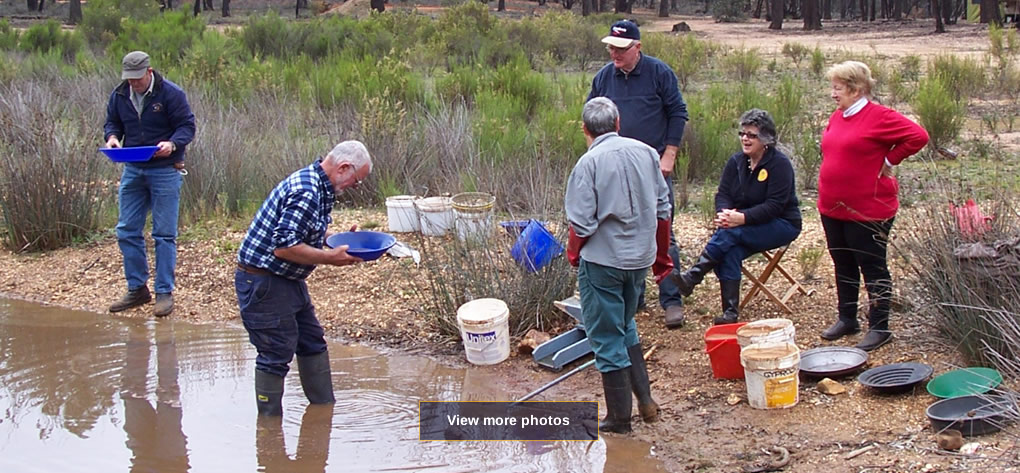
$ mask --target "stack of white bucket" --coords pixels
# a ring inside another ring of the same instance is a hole
[[[750,322],[737,330],[737,337],[741,350],[740,355],[741,363],[744,368],[749,403],[752,407],[762,409],[787,408],[795,406],[799,399],[799,366],[800,358],[799,349],[795,343],[795,329],[792,320],[781,318],[777,318]]]

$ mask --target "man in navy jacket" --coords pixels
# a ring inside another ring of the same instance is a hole
[[[608,97],[618,106],[620,119],[620,136],[636,139],[654,148],[659,154],[660,170],[666,180],[672,217],[674,201],[672,173],[678,149],[688,117],[686,106],[678,87],[678,81],[672,69],[660,60],[641,52],[640,32],[636,24],[628,20],[615,22],[610,28],[609,35],[603,38],[612,61],[604,66],[595,76],[587,100],[597,97]],[[682,296],[675,284],[668,278],[659,283],[659,302],[665,313],[665,325],[671,329],[681,327],[685,321]],[[675,264],[679,264],[679,254],[675,238],[670,231],[671,241],[669,254]],[[644,306],[644,288],[642,284],[639,306]],[[649,187],[656,186],[656,182],[648,182]]]
[[[116,231],[123,260],[128,292],[110,307],[110,312],[117,312],[148,303],[152,298],[147,285],[149,275],[143,231],[148,213],[152,212],[152,235],[155,242],[155,283],[156,301],[154,313],[158,318],[172,313],[180,191],[185,149],[195,135],[195,121],[185,94],[179,86],[164,78],[150,67],[149,55],[141,51],[134,51],[124,56],[122,63],[122,83],[110,94],[104,131],[107,148],[147,146],[158,146],[157,150],[149,161],[126,163],[121,177],[119,191],[119,216]]]

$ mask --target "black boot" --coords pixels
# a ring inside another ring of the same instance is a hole
[[[628,368],[601,373],[607,410],[606,418],[598,425],[601,432],[627,433],[631,432],[631,414],[633,401],[630,374],[632,369]]]
[[[682,272],[675,268],[669,276],[674,283],[678,288],[682,295],[689,296],[692,294],[694,287],[702,282],[706,274],[714,269],[717,264],[717,261],[711,259],[707,253],[703,252],[700,256],[698,261],[689,269]]]
[[[284,378],[280,376],[259,370],[255,370],[255,389],[258,412],[259,416],[282,416],[283,412],[282,407],[282,399],[284,388]]]
[[[720,286],[721,300],[723,312],[722,316],[714,318],[714,324],[716,325],[736,323],[738,319],[739,315],[740,287],[740,280],[727,280],[729,281],[719,280]]]
[[[643,355],[642,345],[639,343],[628,348],[628,353],[631,363],[631,371],[630,375],[632,384],[632,389],[634,394],[638,400],[638,408],[643,420],[647,423],[652,423],[658,421],[659,408],[657,404],[651,396],[650,389],[650,383],[646,364]]]
[[[327,404],[335,402],[330,369],[328,352],[324,352],[309,356],[298,356],[297,359],[300,378],[303,391],[311,404]]]
[[[152,298],[147,286],[143,286],[137,289],[130,290],[120,299],[112,304],[109,308],[109,312],[114,313],[122,311],[145,304],[151,301]]]

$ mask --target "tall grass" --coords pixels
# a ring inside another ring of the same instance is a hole
[[[424,281],[415,277],[415,292],[419,298],[424,314],[436,330],[450,339],[460,339],[460,333],[457,321],[457,309],[466,302],[483,297],[492,297],[504,301],[508,306],[510,314],[509,324],[511,336],[520,336],[533,327],[546,331],[566,321],[565,315],[553,309],[551,302],[571,296],[576,286],[576,275],[563,256],[554,259],[546,266],[534,273],[527,271],[513,259],[506,249],[514,243],[513,238],[501,233],[480,241],[473,238],[464,242],[454,239],[439,245],[430,245],[423,238],[418,244],[424,249],[421,267],[425,275]],[[565,231],[556,237],[562,242],[566,239]]]
[[[54,249],[85,238],[99,230],[105,203],[113,196],[114,182],[112,166],[95,151],[102,132],[95,124],[101,123],[99,106],[91,107],[81,104],[92,104],[103,95],[100,82],[93,80],[81,80],[73,83],[63,83],[60,87],[33,81],[21,81],[0,85],[0,202],[5,230],[2,238],[5,245],[13,251],[33,251]]]
[[[1001,330],[1004,321],[1015,325],[1020,319],[1020,252],[1017,248],[1020,241],[1020,223],[1016,218],[1016,207],[1001,193],[997,200],[979,202],[980,209],[994,217],[985,233],[978,235],[963,232],[943,200],[918,207],[897,222],[900,238],[896,245],[906,257],[907,268],[915,280],[920,306],[951,344],[972,364],[996,362],[993,351],[1017,363],[1016,339]],[[993,321],[995,314],[1010,313],[1008,320]],[[963,195],[949,190],[946,196]]]

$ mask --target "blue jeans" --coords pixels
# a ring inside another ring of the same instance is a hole
[[[777,218],[767,223],[755,225],[744,225],[733,228],[718,229],[711,237],[704,250],[711,259],[717,262],[715,272],[719,281],[739,281],[741,277],[741,269],[742,261],[749,256],[762,251],[777,248],[790,243],[799,235],[801,229],[795,226],[785,219]]]
[[[299,356],[310,356],[325,352],[327,348],[323,330],[317,318],[304,280],[293,280],[273,275],[255,275],[237,269],[235,273],[235,288],[243,324],[249,335],[249,341],[257,348],[256,369],[283,377],[289,372],[289,365],[295,354]]]
[[[663,309],[673,306],[682,306],[683,302],[682,295],[677,287],[670,278],[664,278],[659,285],[659,299],[660,305]],[[668,253],[673,262],[674,267],[680,267],[679,250],[672,227],[673,216],[675,215],[675,196],[672,175],[665,177],[669,192],[668,192],[670,207],[670,244]],[[639,290],[639,305],[644,305],[645,283],[641,282]]]
[[[634,270],[623,270],[591,263],[581,259],[578,270],[578,281],[582,310],[582,318],[589,342],[595,355],[596,367],[601,372],[613,371],[629,367],[631,364],[627,348],[639,343],[634,316],[637,310],[638,294],[648,269]]]
[[[172,293],[174,287],[180,192],[183,177],[173,167],[141,168],[129,164],[124,166],[119,189],[119,216],[116,232],[123,259],[125,277],[130,291],[146,286],[149,275],[143,231],[148,214],[152,211],[152,236],[155,242],[156,275],[154,288],[156,293]]]

